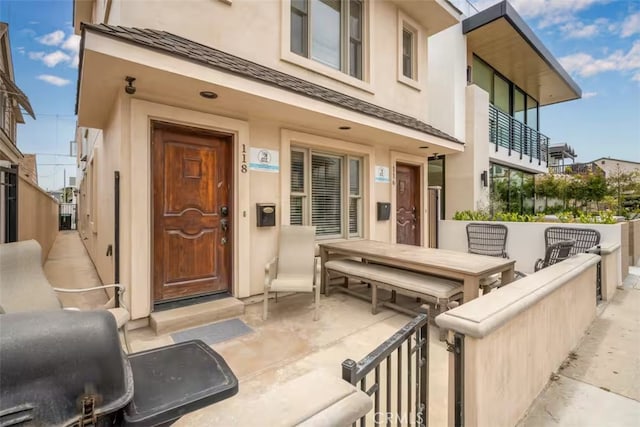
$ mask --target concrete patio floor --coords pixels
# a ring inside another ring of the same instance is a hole
[[[239,318],[252,329],[252,333],[212,345],[213,349],[223,356],[239,380],[239,392],[236,396],[185,416],[177,422],[175,426],[218,426],[217,417],[228,411],[241,410],[269,389],[313,370],[320,370],[341,378],[341,363],[348,358],[359,360],[396,332],[412,319],[407,315],[384,309],[376,315],[371,314],[369,303],[335,291],[329,298],[322,296],[319,321],[313,321],[312,298],[311,294],[294,294],[270,303],[268,320],[263,322],[261,298],[247,299],[245,314]],[[75,288],[100,285],[100,281],[77,232],[60,232],[45,264],[45,273],[51,282],[57,286]],[[433,426],[446,426],[448,398],[448,354],[445,343],[438,341],[438,328],[431,325],[429,355],[429,423]],[[129,331],[129,341],[133,353],[174,343],[170,334],[157,336],[150,326]],[[99,291],[83,296],[76,294],[65,296],[64,305],[82,308],[95,308],[106,302],[106,296]],[[408,298],[405,302],[411,304]]]
[[[271,388],[316,368],[340,378],[342,361],[348,358],[359,360],[408,322],[409,316],[386,310],[371,316],[369,303],[338,293],[321,300],[320,321],[312,321],[312,299],[310,295],[298,294],[282,298],[270,305],[269,320],[262,322],[260,298],[247,300],[246,312],[241,318],[254,332],[212,346],[230,365],[240,381],[239,392],[236,396],[183,417],[177,422],[176,426],[197,426],[220,425],[216,421],[219,415],[231,410],[239,410]],[[533,404],[519,426],[523,427],[544,426],[640,426],[640,267],[632,267],[623,288],[619,289],[613,300],[600,309],[597,317],[580,345],[570,356],[548,386]],[[63,287],[86,287],[101,284],[77,232],[60,232],[45,265],[45,273],[53,284]],[[448,355],[445,343],[438,341],[438,329],[430,326],[429,421],[430,426],[446,426],[448,399]],[[132,351],[139,351],[174,343],[170,335],[157,336],[149,327],[130,331]],[[99,292],[82,297],[75,295],[66,296],[65,304],[86,308],[99,306],[106,301],[106,295]]]

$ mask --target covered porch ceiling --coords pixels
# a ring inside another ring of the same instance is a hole
[[[496,70],[539,101],[542,106],[581,98],[581,89],[508,2],[503,1],[463,21],[463,33],[467,35],[468,50],[489,64]]]
[[[104,128],[109,120],[112,108],[118,96],[125,93],[126,76],[135,77],[135,94],[130,96],[162,104],[244,120],[267,120],[279,123],[281,127],[370,145],[382,144],[411,153],[426,156],[449,154],[463,151],[464,147],[461,142],[445,134],[441,137],[346,108],[243,77],[130,43],[85,30],[83,42],[78,90],[77,110],[79,127]],[[211,91],[218,95],[216,99],[206,99],[199,95],[203,91]],[[351,128],[344,131],[341,127]]]

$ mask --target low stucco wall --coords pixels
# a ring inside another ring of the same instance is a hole
[[[534,400],[546,385],[552,372],[556,371],[569,352],[576,347],[596,315],[595,285],[598,256],[591,254],[580,254],[563,262],[547,268],[438,316],[436,320],[439,327],[464,334],[464,412],[465,425],[497,427],[516,425]]]
[[[630,262],[629,258],[630,250],[630,231],[629,222],[620,222],[621,230],[621,249],[620,247],[621,255],[621,279],[624,280],[629,273],[629,266]]]
[[[635,266],[640,266],[640,218],[635,220],[629,221],[629,251],[630,265]]]
[[[20,176],[18,190],[18,240],[25,240],[34,239],[38,241],[42,248],[42,262],[46,259],[58,233],[58,202],[43,190],[29,181]]]

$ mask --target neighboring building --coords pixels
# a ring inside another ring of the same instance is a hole
[[[640,174],[640,162],[627,161],[627,160],[614,159],[609,157],[605,158],[603,157],[592,161],[590,164],[594,165],[601,169],[607,177],[614,176],[621,174],[630,174],[635,172]]]
[[[164,302],[223,292],[239,298],[263,293],[264,266],[276,252],[278,227],[283,224],[315,224],[319,240],[361,238],[424,245],[429,241],[428,217],[435,210],[428,206],[428,184],[444,187],[445,215],[489,203],[489,188],[502,179],[514,192],[530,174],[547,171],[548,138],[539,132],[539,107],[580,97],[580,90],[507,2],[467,18],[448,1],[289,0],[253,2],[212,1],[166,2],[143,2],[75,0],[74,25],[82,40],[78,96],[79,230],[103,281],[113,281],[115,260],[106,251],[119,237],[119,280],[127,286],[133,318],[144,318]],[[259,202],[275,205],[276,227],[258,227],[256,211]],[[376,220],[378,202],[391,202],[391,220]],[[118,218],[113,214],[116,202],[120,206]]]
[[[8,24],[0,22],[0,243],[16,241],[18,237],[18,169],[23,157],[16,143],[16,132],[18,123],[24,123],[21,107],[33,117],[34,113],[25,94],[15,85],[15,80],[9,39]]]

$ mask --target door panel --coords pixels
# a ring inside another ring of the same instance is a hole
[[[229,196],[231,192],[230,169],[231,161],[230,138],[206,133],[188,128],[170,127],[166,125],[156,124],[153,131],[153,181],[154,255],[153,266],[154,288],[154,302],[159,302],[226,291],[230,290],[231,234],[230,217],[221,216],[223,206],[229,208]]]
[[[413,245],[420,245],[420,173],[419,167],[400,164],[396,164],[396,239],[397,243]]]

